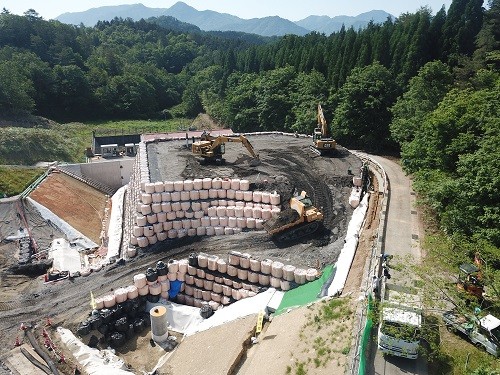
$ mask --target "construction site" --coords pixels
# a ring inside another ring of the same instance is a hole
[[[357,297],[365,275],[366,259],[371,255],[377,209],[377,181],[357,156],[333,142],[334,152],[320,153],[309,136],[269,132],[240,135],[225,129],[209,133],[198,131],[170,134],[143,134],[134,154],[126,161],[118,154],[107,160],[93,160],[81,165],[56,165],[20,197],[4,199],[0,205],[0,258],[2,293],[0,300],[0,374],[26,374],[57,373],[176,374],[245,374],[284,373],[311,360],[315,339],[322,334],[308,322],[330,298],[346,298],[345,315],[331,328],[339,341],[331,344],[332,353],[324,357],[311,373],[345,373],[353,352]],[[35,352],[29,336],[33,336],[49,358],[49,362]],[[118,182],[109,187],[108,178]],[[361,193],[367,198],[361,203]]]

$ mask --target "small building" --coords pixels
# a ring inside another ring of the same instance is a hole
[[[93,135],[91,153],[96,156],[100,156],[104,158],[111,158],[125,156],[134,157],[137,152],[138,146],[141,141],[141,134],[124,135],[104,136],[97,137],[93,131]],[[88,151],[87,154],[91,154]]]

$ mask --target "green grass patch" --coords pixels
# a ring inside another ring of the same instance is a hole
[[[29,186],[33,182],[40,176],[44,173],[45,169],[39,168],[9,167],[3,166],[0,169],[0,197],[9,196],[13,196],[19,194]]]

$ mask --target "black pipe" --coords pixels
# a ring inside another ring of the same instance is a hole
[[[50,375],[52,374],[51,370],[46,366],[39,361],[29,353],[26,349],[22,348],[20,348],[21,351],[24,356],[35,366],[40,369],[47,374]]]
[[[59,375],[58,369],[57,368],[54,363],[51,359],[40,347],[35,338],[33,334],[30,330],[26,330],[26,335],[28,338],[35,351],[47,364],[53,375]]]

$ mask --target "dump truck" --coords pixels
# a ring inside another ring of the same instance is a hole
[[[264,228],[273,239],[280,242],[288,241],[303,237],[313,233],[319,228],[323,218],[323,213],[313,205],[311,200],[304,190],[298,195],[293,196],[290,200],[288,208],[275,215],[263,224]]]
[[[450,331],[459,332],[465,336],[475,345],[479,347],[483,347],[487,352],[497,357],[500,357],[500,319],[490,314],[480,318],[474,315],[467,316],[467,315],[458,313],[453,310],[450,310],[443,313],[443,320],[446,326]]]
[[[228,143],[235,142],[242,143],[253,158],[254,158],[250,165],[256,165],[260,163],[259,157],[255,152],[252,145],[246,137],[242,135],[236,136],[228,136],[222,135],[215,137],[210,135],[210,133],[204,132],[201,136],[200,141],[192,142],[192,154],[202,157],[204,162],[219,164],[223,164],[225,161],[223,157],[225,153],[225,144]]]
[[[318,125],[315,129],[313,135],[313,143],[314,147],[321,155],[335,152],[336,148],[336,141],[329,136],[328,124],[327,123],[322,109],[321,104],[318,104],[317,111],[317,117]]]
[[[378,348],[382,353],[386,354],[410,359],[414,359],[418,358],[418,351],[420,344],[420,335],[422,324],[422,316],[421,299],[416,289],[409,287],[393,284],[385,283],[382,291],[380,324],[378,330]]]

